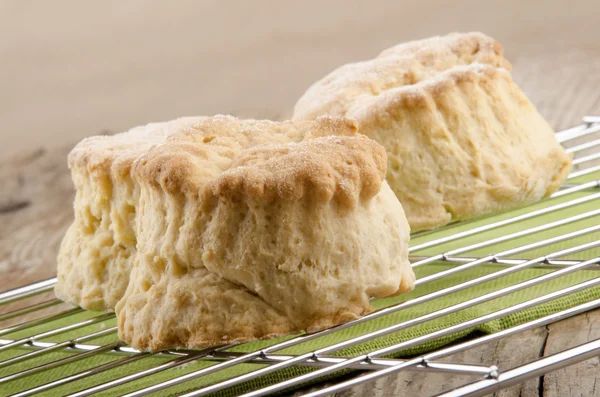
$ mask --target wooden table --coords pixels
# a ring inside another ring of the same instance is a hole
[[[285,3],[263,0],[240,4],[204,3],[177,4],[167,8],[146,3],[137,5],[97,4],[58,1],[37,3],[35,13],[29,13],[22,2],[2,6],[0,13],[0,53],[0,118],[3,122],[0,167],[0,267],[3,290],[55,275],[55,257],[63,234],[72,219],[73,188],[66,166],[66,154],[82,136],[124,129],[145,122],[195,114],[229,113],[246,117],[282,119],[290,115],[294,101],[310,83],[344,62],[367,58],[396,42],[459,30],[481,30],[503,41],[513,66],[515,79],[556,129],[574,126],[586,114],[600,115],[600,43],[596,30],[600,14],[600,1],[466,1],[458,5],[448,1],[431,0],[410,4],[385,0],[366,3],[350,1]],[[512,337],[455,358],[458,362],[497,364],[506,369],[600,336],[600,312],[596,311]],[[497,393],[501,396],[584,396],[600,394],[598,359],[593,359]],[[430,395],[463,383],[465,378],[404,372],[340,394],[346,396]]]

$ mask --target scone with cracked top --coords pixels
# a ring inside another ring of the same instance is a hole
[[[454,221],[472,218],[540,200],[557,190],[570,171],[571,158],[556,140],[552,129],[513,81],[499,43],[480,33],[450,35],[400,45],[385,51],[372,61],[344,66],[313,85],[296,104],[294,120],[310,119],[323,114],[353,118],[358,122],[361,132],[382,144],[388,153],[387,181],[402,203],[412,231],[432,229]]]
[[[136,239],[135,224],[137,203],[140,190],[130,174],[132,162],[154,145],[164,142],[169,133],[197,122],[199,118],[182,118],[166,123],[155,123],[111,136],[97,136],[84,139],[69,154],[68,163],[76,189],[74,204],[74,220],[63,238],[57,260],[57,282],[54,293],[61,299],[89,310],[112,310],[125,291],[129,280],[129,275],[135,254]]]
[[[116,308],[120,338],[136,348],[152,351],[176,347],[192,348],[273,337],[303,330],[315,331],[352,320],[372,310],[369,300],[412,290],[414,274],[408,261],[409,228],[402,207],[385,181],[386,157],[384,149],[377,143],[359,134],[353,121],[326,117],[306,122],[281,122],[241,120],[226,115],[205,119],[167,137],[165,143],[154,147],[136,161],[131,172],[139,188],[136,259],[126,293]]]

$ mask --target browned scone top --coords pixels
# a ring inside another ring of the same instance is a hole
[[[438,73],[458,65],[470,64],[474,62],[488,64],[510,70],[512,65],[503,57],[503,46],[497,41],[481,33],[475,32],[466,34],[456,33],[400,44],[384,51],[374,59],[345,65],[335,70],[311,86],[296,103],[293,119],[312,119],[324,114],[339,116],[346,116],[349,109],[355,101],[374,97],[391,88],[414,84],[433,77]]]
[[[242,196],[262,201],[275,199],[298,200],[306,196],[315,204],[332,200],[349,207],[355,206],[359,199],[368,200],[379,192],[386,170],[386,154],[382,146],[358,133],[355,121],[330,117],[321,117],[314,121],[280,122],[248,120],[240,120],[228,115],[202,119],[178,133],[169,135],[163,144],[157,145],[141,157],[134,171],[137,177],[156,185],[171,193],[195,193],[206,195],[237,197]]]
[[[70,168],[85,168],[88,173],[107,173],[118,170],[124,173],[137,158],[148,151],[150,147],[165,142],[167,136],[184,129],[189,125],[194,125],[205,117],[184,117],[164,123],[153,123],[133,128],[128,131],[112,135],[102,135],[85,138],[72,149],[68,156],[68,163]]]

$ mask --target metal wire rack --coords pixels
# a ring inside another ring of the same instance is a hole
[[[312,334],[304,334],[273,342],[251,352],[236,351],[236,345],[219,346],[203,350],[168,351],[156,353],[138,352],[115,339],[111,342],[94,344],[94,340],[116,335],[113,313],[97,313],[81,319],[84,310],[66,306],[53,297],[39,302],[31,303],[53,289],[55,278],[0,293],[0,306],[18,308],[0,313],[0,342],[0,389],[12,382],[101,355],[107,359],[90,367],[22,388],[11,395],[27,396],[68,385],[72,396],[87,396],[102,392],[123,394],[121,387],[191,363],[206,362],[210,365],[129,391],[125,395],[138,396],[160,391],[162,395],[175,385],[190,384],[184,396],[201,396],[224,390],[290,367],[314,367],[297,375],[252,389],[245,389],[245,396],[260,396],[282,391],[346,370],[359,370],[360,376],[348,377],[306,395],[321,396],[400,371],[445,372],[472,376],[471,382],[441,395],[446,396],[481,396],[600,354],[600,338],[509,370],[489,366],[439,361],[446,357],[520,332],[552,323],[600,306],[600,292],[586,301],[484,336],[465,339],[454,344],[408,358],[392,358],[398,353],[434,340],[476,327],[600,285],[600,277],[592,277],[490,312],[357,355],[338,355],[342,350],[464,311],[491,301],[587,270],[600,270],[599,241],[600,222],[580,223],[600,215],[600,179],[600,117],[585,117],[582,125],[557,133],[558,139],[574,156],[574,170],[560,190],[545,202],[490,218],[454,224],[437,231],[414,235],[410,249],[412,266],[416,269],[442,263],[447,267],[418,278],[416,292],[439,281],[445,282],[441,287],[379,309],[353,322]],[[431,302],[442,302],[438,308],[302,354],[287,354],[283,350]],[[461,301],[444,306],[444,297],[532,269],[546,270],[533,277],[475,295],[468,295]],[[193,381],[241,365],[251,365],[246,372],[197,387]],[[119,373],[119,369],[152,357],[163,360],[130,373]],[[482,267],[493,268],[490,272],[477,274],[448,283],[453,277]],[[109,379],[91,386],[84,382],[91,377],[109,372],[115,374]],[[39,361],[58,352],[66,353],[59,358]]]

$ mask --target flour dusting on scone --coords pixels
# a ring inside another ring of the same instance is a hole
[[[511,64],[503,57],[503,47],[499,42],[480,33],[455,34],[400,44],[382,52],[378,57],[370,60],[344,65],[330,73],[310,87],[297,102],[294,111],[294,119],[312,119],[325,114],[340,116],[346,115],[348,111],[355,101],[374,97],[391,88],[414,84],[431,78],[437,74],[452,67],[476,62],[504,68],[510,70]]]
[[[371,61],[343,66],[312,86],[296,104],[294,120],[311,119],[320,115],[344,116],[357,120],[361,132],[385,146],[388,156],[387,181],[403,205],[412,231],[435,228],[454,221],[485,215],[542,199],[557,190],[570,171],[571,158],[556,140],[552,129],[513,81],[509,72],[510,66],[503,56],[502,45],[481,33],[451,34],[451,35],[402,44],[385,51]]]

